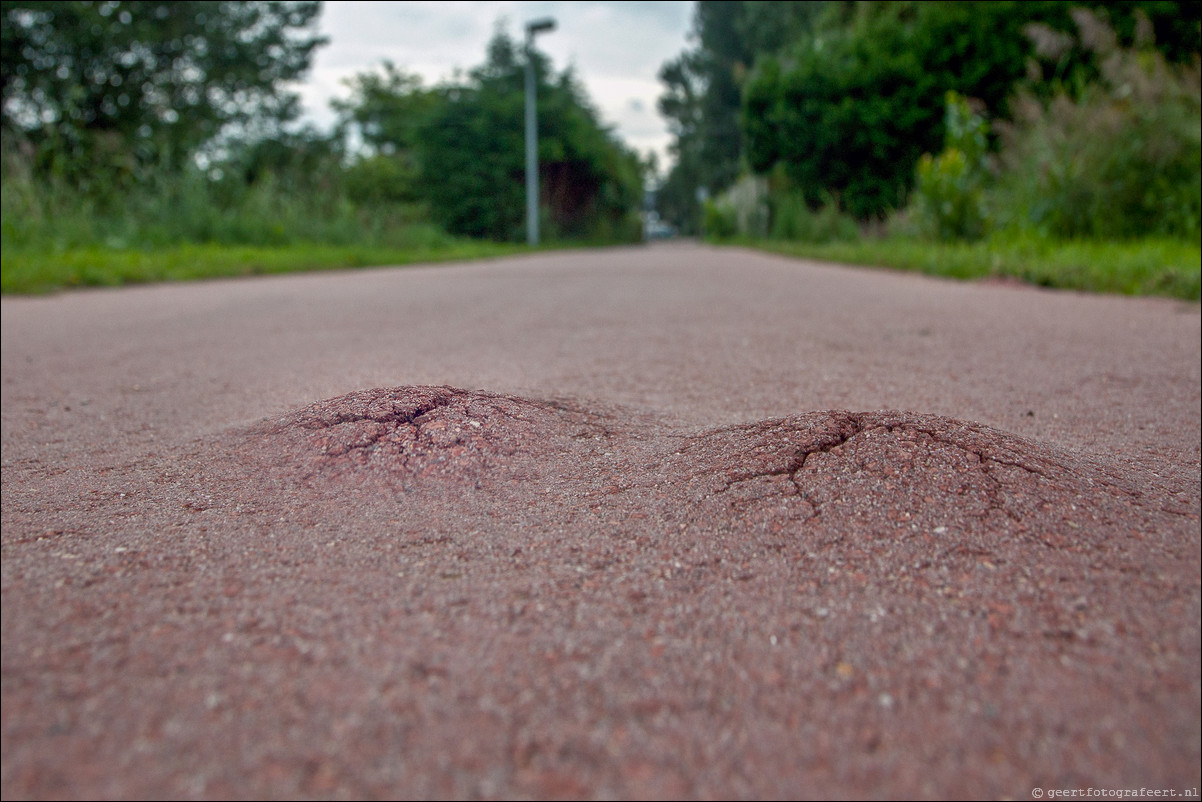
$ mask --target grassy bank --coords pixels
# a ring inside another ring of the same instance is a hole
[[[740,244],[772,252],[849,264],[874,265],[962,279],[1009,277],[1042,286],[1095,292],[1137,295],[1157,295],[1197,301],[1202,293],[1202,249],[1197,245],[1169,239],[1150,239],[1127,241],[1055,241],[1030,238],[998,238],[972,243],[940,243],[898,238],[874,239],[816,244],[783,241],[743,240]]]
[[[15,149],[0,149],[5,171],[0,186],[0,288],[3,293],[39,293],[74,287],[107,286],[483,258],[523,252],[526,246],[454,237],[430,220],[427,208],[418,203],[385,199],[355,202],[340,163],[325,164],[323,169],[267,171],[249,183],[241,171],[228,169],[222,179],[191,167],[178,173],[152,172],[129,185],[100,181],[88,191],[57,178],[34,177]]]
[[[89,286],[117,286],[137,283],[190,280],[361,267],[377,265],[397,265],[501,256],[525,251],[525,246],[471,241],[441,243],[431,248],[297,244],[274,246],[239,246],[212,244],[183,244],[147,250],[131,250],[91,247],[52,251],[6,251],[0,258],[0,289],[5,293],[40,293],[65,288]]]
[[[1001,240],[973,243],[935,243],[899,238],[865,240],[816,244],[769,240],[739,240],[738,244],[781,254],[857,265],[880,266],[960,279],[1008,277],[1042,286],[1108,293],[1163,296],[1198,301],[1202,292],[1202,248],[1175,240],[1146,240],[1123,242]],[[526,251],[523,245],[446,239],[426,247],[405,247],[297,244],[272,246],[245,246],[214,244],[182,244],[150,249],[118,249],[95,246],[56,250],[5,250],[0,257],[0,289],[5,293],[41,293],[66,288],[190,280],[497,257]]]

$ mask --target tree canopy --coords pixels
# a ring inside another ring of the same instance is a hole
[[[119,173],[150,164],[178,166],[230,125],[261,133],[273,131],[299,114],[298,96],[283,87],[306,73],[316,48],[327,40],[313,32],[320,10],[319,2],[257,2],[157,0],[138,2],[3,2],[0,6],[2,37],[2,124],[5,136],[26,137],[42,160],[52,162],[59,173],[86,175],[106,166]]]
[[[352,97],[338,104],[346,126],[357,126],[364,141],[378,153],[376,164],[404,181],[403,195],[425,202],[433,219],[453,234],[519,241],[524,233],[524,72],[527,58],[533,59],[537,89],[541,205],[549,216],[550,235],[611,237],[637,224],[633,217],[642,195],[642,171],[636,155],[603,126],[571,69],[556,74],[543,54],[526,51],[502,31],[491,40],[485,62],[460,79],[430,89],[391,64],[351,79]]]
[[[912,2],[701,2],[697,5],[693,34],[694,46],[662,67],[660,110],[670,121],[677,161],[661,192],[666,214],[687,229],[697,217],[695,193],[701,187],[713,194],[726,188],[742,172],[771,173],[814,205],[831,201],[860,219],[880,217],[905,203],[921,154],[939,150],[944,137],[945,97],[950,90],[981,103],[991,116],[1007,117],[1011,98],[1022,85],[1049,96],[1060,89],[1076,91],[1099,74],[1100,66],[1089,49],[1073,45],[1051,58],[1040,54],[1032,28],[1071,41],[1076,29],[1071,9],[1089,5],[1104,15],[1123,45],[1131,45],[1147,33],[1166,60],[1181,63],[1197,57],[1202,30],[1202,2],[1010,2],[934,3]]]

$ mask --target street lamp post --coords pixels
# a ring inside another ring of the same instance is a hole
[[[537,246],[539,242],[539,203],[536,102],[536,84],[533,60],[533,51],[534,39],[537,34],[554,30],[556,25],[555,20],[551,18],[542,18],[526,24],[525,105],[526,178],[527,210],[527,237],[529,246]]]

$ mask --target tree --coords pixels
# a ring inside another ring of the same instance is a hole
[[[778,164],[812,206],[834,197],[842,209],[861,219],[879,217],[905,203],[920,155],[939,150],[944,134],[944,97],[949,90],[977,99],[994,111],[1004,107],[1006,96],[1024,74],[1029,45],[1021,28],[1045,10],[1042,3],[868,3],[853,8],[847,18],[831,17],[832,25],[801,40],[782,55],[763,58],[746,89],[744,118],[749,166],[764,173]]]
[[[696,191],[707,183],[700,148],[702,141],[700,100],[704,90],[695,62],[695,54],[685,53],[676,59],[663,65],[659,73],[659,80],[665,84],[666,92],[658,99],[658,109],[668,122],[669,131],[674,138],[668,149],[674,158],[674,165],[657,192],[657,205],[660,216],[674,223],[683,234],[697,234],[700,217],[700,207]]]
[[[950,3],[851,1],[816,3],[759,2],[703,2],[697,6],[693,35],[696,45],[660,69],[666,89],[659,106],[672,125],[677,163],[660,194],[663,203],[696,219],[696,188],[719,192],[742,170],[769,172],[802,193],[811,206],[834,198],[842,209],[862,218],[878,217],[905,202],[920,154],[938,151],[944,136],[944,97],[949,90],[984,104],[991,118],[1007,117],[1010,98],[1027,77],[1034,51],[1027,29],[1034,22],[1069,38],[1076,31],[1070,9],[1084,4],[1105,14],[1123,46],[1138,38],[1141,18],[1151,27],[1156,46],[1169,62],[1188,63],[1198,52],[1202,29],[1202,2],[1118,2],[1045,0]],[[1077,92],[1098,77],[1100,67],[1091,53],[1078,46],[1064,52],[1059,60],[1041,62],[1035,93],[1046,98],[1058,91]]]
[[[348,188],[356,201],[375,203],[391,201],[413,202],[420,196],[419,155],[422,133],[428,127],[440,101],[438,93],[423,87],[420,77],[406,73],[390,61],[384,61],[379,71],[358,74],[346,81],[352,94],[347,100],[335,100],[330,104],[340,115],[340,136],[346,137],[348,126],[355,126],[368,152],[348,169]]]
[[[436,93],[424,88],[419,76],[406,73],[390,61],[385,60],[378,72],[359,73],[346,81],[352,92],[349,99],[332,101],[331,105],[341,116],[343,125],[352,124],[357,126],[363,142],[377,152],[388,154],[411,151],[419,144],[420,134],[438,100]]]
[[[425,202],[433,219],[453,234],[504,240],[521,240],[525,232],[524,137],[524,60],[532,57],[537,81],[541,204],[547,210],[550,235],[603,237],[626,236],[641,197],[641,169],[636,156],[603,127],[571,70],[556,75],[545,57],[536,52],[527,53],[502,31],[489,42],[487,60],[461,80],[430,89],[386,63],[382,73],[368,73],[352,79],[352,99],[339,105],[345,124],[358,126],[365,141],[401,171],[412,168],[414,197]]]
[[[696,193],[702,188],[712,196],[732,185],[743,168],[744,141],[740,123],[744,83],[758,55],[775,51],[809,31],[826,12],[830,3],[771,0],[733,2],[702,0],[696,8],[691,35],[697,45],[661,67],[659,77],[666,90],[657,103],[675,139],[671,149],[676,162],[659,192],[660,213],[687,233],[694,233],[701,213]]]
[[[266,134],[299,115],[298,96],[282,87],[307,71],[315,49],[327,40],[312,32],[320,11],[319,2],[115,1],[103,2],[3,2],[0,11],[3,41],[1,122],[6,136],[25,136],[37,150],[40,160],[70,178],[82,179],[102,167],[109,168],[106,180],[133,175],[146,166],[178,168],[204,144],[232,125]]]

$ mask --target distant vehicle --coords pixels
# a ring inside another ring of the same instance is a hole
[[[656,218],[648,218],[644,223],[644,236],[645,240],[649,241],[672,238],[677,234],[676,228]]]

